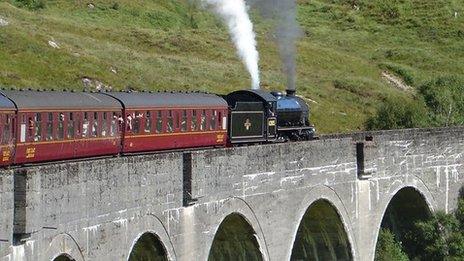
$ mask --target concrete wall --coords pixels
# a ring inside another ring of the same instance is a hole
[[[0,233],[0,256],[5,260],[50,260],[62,253],[66,253],[77,260],[126,260],[137,238],[147,231],[157,235],[164,245],[171,260],[206,260],[216,232],[222,221],[231,213],[240,213],[255,230],[265,260],[289,260],[298,227],[303,216],[312,203],[323,198],[335,208],[345,229],[351,245],[352,256],[357,260],[372,260],[379,227],[385,210],[393,196],[403,187],[415,187],[432,209],[451,211],[455,208],[459,190],[464,184],[462,151],[464,151],[464,128],[419,130],[366,133],[324,137],[317,141],[198,151],[185,154],[173,153],[121,157],[18,168],[0,172],[0,201],[2,207]]]

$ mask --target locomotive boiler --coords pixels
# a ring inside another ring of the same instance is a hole
[[[277,122],[279,138],[286,140],[284,141],[290,140],[294,141],[303,140],[309,140],[313,138],[315,134],[315,128],[309,121],[310,112],[308,104],[301,98],[295,95],[295,90],[287,90],[286,96],[280,92],[271,92],[277,99]]]

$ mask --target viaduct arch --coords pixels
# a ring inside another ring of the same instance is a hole
[[[222,240],[217,236],[221,237],[228,232],[227,224],[236,224],[242,227],[242,233],[245,233],[246,237],[244,239],[249,241],[247,248],[252,248],[258,251],[261,259],[256,259],[259,260],[268,261],[269,253],[267,247],[266,239],[260,222],[253,208],[247,203],[245,199],[237,197],[232,197],[223,201],[220,207],[215,214],[218,215],[211,220],[213,236],[209,238],[206,244],[208,246],[207,251],[203,256],[208,258],[208,260],[215,260],[211,254],[213,252],[214,245],[218,243],[217,239]],[[254,238],[249,238],[250,234]],[[223,224],[225,227],[225,232]]]
[[[294,227],[294,232],[291,239],[290,250],[286,260],[295,260],[299,256],[297,252],[312,245],[324,245],[328,247],[321,247],[322,251],[312,251],[313,254],[317,252],[314,257],[300,257],[303,258],[313,258],[310,260],[329,260],[334,258],[340,260],[353,260],[356,256],[356,247],[354,244],[352,224],[347,207],[341,198],[333,188],[325,185],[319,185],[305,192],[307,194],[300,203],[298,209],[298,221]],[[321,235],[324,234],[324,229],[329,226],[336,230],[337,234],[342,235],[339,241],[334,238],[324,236],[327,240],[321,243]],[[338,254],[332,255],[331,254],[334,244],[339,244],[343,245],[343,249]],[[326,222],[320,218],[323,215],[328,215],[332,222]],[[311,236],[317,237],[314,241]]]
[[[64,261],[68,260],[75,261],[85,261],[84,256],[82,251],[77,242],[72,235],[66,233],[62,233],[54,237],[50,243],[45,253],[45,259],[50,260]]]
[[[292,254],[290,260],[352,260],[351,248],[346,231],[345,227],[336,208],[327,199],[320,199],[311,204],[302,218],[296,235],[292,249]]]
[[[372,256],[374,256],[379,234],[382,228],[388,228],[405,246],[405,250],[408,255],[414,254],[414,249],[408,243],[408,241],[405,237],[405,231],[411,230],[414,222],[428,217],[438,208],[437,204],[431,192],[422,180],[416,176],[411,176],[409,182],[394,180],[391,184],[385,199],[379,208],[379,213],[382,213],[376,221],[376,225],[373,248]]]
[[[127,261],[140,261],[144,260],[161,261],[168,261],[168,257],[166,249],[163,244],[158,237],[158,236],[150,232],[146,232],[139,237],[136,241],[132,248]]]
[[[230,214],[223,220],[215,233],[214,239],[211,246],[208,257],[208,261],[230,260],[243,261],[261,261],[265,260],[261,249],[262,242],[260,245],[256,233],[245,217],[238,213]]]
[[[127,222],[126,233],[127,241],[123,248],[126,252],[122,258],[129,261],[136,260],[141,256],[147,256],[153,258],[154,260],[167,261],[173,261],[177,260],[177,256],[167,229],[165,223],[157,216],[145,211],[146,212],[139,213],[139,217],[132,222]]]

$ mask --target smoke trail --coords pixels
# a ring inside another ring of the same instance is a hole
[[[256,7],[264,18],[272,20],[275,24],[275,28],[276,38],[283,67],[284,72],[287,76],[287,88],[291,90],[296,90],[296,40],[300,37],[301,33],[299,26],[296,20],[296,0],[249,0],[252,6]]]
[[[246,5],[244,0],[203,0],[204,2],[213,7],[214,11],[222,17],[228,26],[231,37],[237,50],[237,53],[244,63],[252,78],[252,89],[259,89],[260,82],[258,64],[259,56],[256,47],[256,42],[252,24],[248,14]]]

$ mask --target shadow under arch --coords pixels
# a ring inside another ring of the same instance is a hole
[[[208,261],[214,261],[218,260],[225,261],[265,261],[255,232],[250,224],[242,214],[235,212],[225,217],[218,228],[214,237],[208,256]]]
[[[139,237],[133,246],[129,255],[128,261],[169,261],[167,251],[165,247],[158,236],[150,232],[146,232]]]
[[[404,186],[404,187],[397,189],[388,202],[388,204],[383,213],[379,229],[388,229],[394,234],[396,239],[401,243],[406,254],[410,257],[418,256],[418,251],[419,251],[410,238],[414,230],[414,226],[415,222],[425,220],[431,216],[433,211],[433,206],[421,190],[413,186]],[[376,246],[377,246],[379,231],[377,231]]]
[[[311,204],[306,210],[300,222],[293,244],[290,260],[353,260],[352,249],[346,230],[341,217],[336,208],[328,199],[321,198],[311,203]]]

